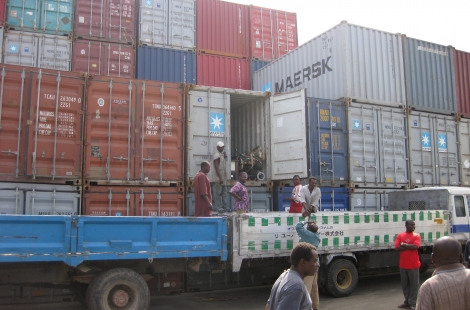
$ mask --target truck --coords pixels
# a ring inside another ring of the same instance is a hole
[[[71,289],[77,301],[93,309],[148,309],[151,295],[147,282],[161,273],[182,271],[186,272],[189,291],[193,282],[203,289],[219,289],[237,286],[272,284],[283,270],[289,267],[289,256],[292,249],[300,240],[295,228],[298,222],[305,220],[302,215],[283,212],[232,214],[226,216],[205,218],[185,217],[121,217],[0,215],[0,285],[31,285],[40,284]],[[416,232],[420,234],[422,241],[419,253],[423,269],[430,267],[433,242],[444,236],[451,236],[464,243],[469,236],[469,210],[470,188],[450,187],[437,187],[391,192],[387,210],[374,212],[320,212],[313,214],[311,219],[317,222],[322,238],[318,251],[320,257],[319,288],[336,297],[345,297],[353,292],[361,275],[398,271],[398,252],[394,251],[394,240],[397,234],[405,230],[405,220],[412,219],[416,222]]]

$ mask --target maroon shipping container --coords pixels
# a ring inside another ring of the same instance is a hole
[[[94,75],[110,76],[114,77],[135,78],[135,50],[132,46],[120,44],[82,40],[78,40],[73,43],[73,48],[72,71],[77,72],[85,72]]]
[[[32,182],[66,184],[72,185],[80,183],[82,171],[81,167],[82,159],[84,98],[85,80],[76,73],[50,70],[26,68],[18,66],[3,65],[2,70],[3,78],[1,82],[0,134],[0,180],[14,182]]]
[[[468,118],[470,117],[470,52],[459,51],[454,49],[455,80],[457,97],[458,109],[458,113]]]
[[[243,58],[249,58],[250,54],[249,35],[249,7],[244,5],[217,0],[198,0],[197,3],[197,51],[203,53]]]
[[[151,295],[158,295],[179,294],[183,293],[184,287],[184,273],[180,272],[175,272],[173,273],[160,273],[156,274],[153,278],[148,281],[147,282]]]
[[[75,22],[74,29],[75,35],[82,39],[86,39],[103,41],[130,44],[135,44],[136,40],[136,34],[135,23],[136,21],[135,0],[81,0],[76,2],[75,15]]]
[[[0,0],[0,26],[4,26],[5,25],[6,15],[6,10],[7,12],[6,6],[7,0]]]
[[[84,173],[85,182],[92,185],[103,184],[165,185],[182,186],[183,174],[183,99],[184,89],[182,85],[178,84],[147,81],[135,81],[119,78],[109,78],[97,76],[90,80],[87,93],[87,101]]]
[[[271,61],[276,59],[286,54],[290,51],[298,47],[298,37],[296,13],[275,10],[254,6],[250,6],[250,34],[251,58],[260,60]]]
[[[198,54],[197,59],[197,84],[207,86],[219,87],[250,90],[250,60],[244,59],[220,56],[216,55]]]
[[[82,214],[96,216],[183,216],[183,188],[179,187],[134,187],[112,186],[87,186],[83,196],[83,207]]]

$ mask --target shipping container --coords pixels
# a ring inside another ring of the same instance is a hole
[[[470,119],[461,119],[458,125],[459,127],[458,137],[459,141],[459,159],[461,179],[461,186],[470,186]]]
[[[6,6],[7,0],[0,0],[0,26],[4,27],[3,26],[5,25],[6,15]]]
[[[185,83],[196,84],[196,54],[193,52],[181,50],[159,48],[155,47],[142,46],[137,48],[137,78],[140,79],[160,81],[176,83]]]
[[[319,187],[326,186],[346,186],[349,179],[348,168],[348,150],[347,105],[341,101],[335,101],[313,98],[308,98],[308,119],[309,151],[309,159],[312,175],[317,177],[317,183]]]
[[[379,188],[409,188],[410,177],[408,165],[408,139],[407,118],[404,109],[359,103],[349,103],[348,111],[349,185],[350,187]]]
[[[454,58],[452,46],[444,46],[420,40],[407,37],[403,35],[403,54],[405,70],[406,90],[406,98],[408,106],[414,109],[422,111],[447,114],[457,114],[457,100],[455,90],[455,83]]]
[[[470,116],[470,53],[453,49],[454,57],[454,61],[455,81],[458,110],[458,113],[463,116],[469,118]]]
[[[217,55],[197,54],[197,84],[207,86],[250,90],[250,64],[249,60],[245,59],[236,58]]]
[[[105,184],[165,185],[182,186],[183,178],[183,113],[184,109],[183,100],[184,91],[182,85],[170,83],[161,83],[149,81],[134,81],[126,79],[97,77],[91,80],[88,86],[87,98],[88,106],[86,124],[84,175],[85,182],[92,185]]]
[[[81,186],[56,185],[32,183],[20,183],[0,182],[0,214],[9,214],[44,215],[76,215],[80,213]]]
[[[459,147],[458,126],[455,117],[425,112],[412,111],[408,117],[409,135],[409,145],[410,171],[411,187],[438,186],[461,186],[459,163]]]
[[[316,37],[284,56],[276,60],[255,73],[254,78],[255,90],[268,91],[275,93],[281,93],[303,88],[307,88],[307,96],[334,100],[347,97],[360,102],[396,106],[401,106],[406,104],[405,82],[403,64],[402,41],[400,35],[385,32],[343,22],[338,25]]]
[[[297,20],[296,13],[281,11],[250,5],[249,13],[250,15],[250,34],[251,58],[261,60],[272,61],[284,55],[298,47],[298,41]]]
[[[4,50],[3,52],[4,36],[4,27],[2,26],[0,26],[0,63],[3,63],[3,54]]]
[[[224,141],[227,158],[232,160],[234,171],[230,170],[232,165],[227,165],[227,175],[232,176],[232,180],[228,181],[230,185],[234,184],[239,172],[244,171],[248,173],[249,179],[246,186],[265,186],[270,187],[273,180],[291,179],[295,173],[303,178],[307,177],[308,171],[307,163],[306,106],[305,92],[301,91],[272,97],[267,93],[219,88],[213,88],[193,85],[188,89],[186,118],[187,124],[186,148],[187,156],[186,176],[188,186],[192,186],[194,177],[200,169],[201,162],[212,158],[218,141]]]
[[[397,190],[393,189],[353,189],[350,193],[350,208],[352,212],[380,211],[388,211],[388,193]]]
[[[88,73],[94,75],[130,78],[134,78],[135,70],[135,49],[130,46],[120,44],[81,40],[76,40],[73,44],[72,71]]]
[[[80,184],[82,159],[84,98],[85,82],[79,74],[42,69],[33,69],[8,65],[4,65],[2,69],[1,99],[4,104],[0,110],[0,117],[2,128],[0,135],[0,177],[2,181],[16,182],[61,183],[71,185]]]
[[[250,83],[252,91],[254,88],[254,82],[253,80],[254,72],[262,68],[270,63],[269,61],[255,60],[251,60],[250,63]]]
[[[35,32],[46,33],[56,35],[62,35],[71,34],[73,31],[74,0],[38,0],[34,1],[20,0],[7,0],[7,16],[6,23],[9,28],[14,30]]]
[[[83,195],[83,215],[105,216],[183,216],[183,192],[182,188],[166,187],[135,187],[113,186],[86,186]]]
[[[336,188],[320,187],[321,193],[321,197],[319,203],[319,211],[349,211],[349,188]],[[279,187],[274,189],[274,200],[273,211],[281,211],[289,212],[290,206],[290,200],[286,200],[292,196],[293,187],[287,186],[285,187]]]
[[[197,51],[201,53],[220,55],[241,58],[250,58],[250,36],[249,13],[249,6],[222,1],[216,0],[198,0],[196,11]]]
[[[33,33],[17,31],[7,31],[4,36],[4,57],[3,62],[9,64],[66,71],[70,71],[71,67],[72,42],[68,37]]]
[[[136,19],[136,1],[132,0],[81,0],[76,2],[74,34],[80,39],[91,40],[95,40],[127,44],[136,44],[136,31],[135,27]]]

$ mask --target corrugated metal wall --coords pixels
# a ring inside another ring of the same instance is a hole
[[[466,117],[470,117],[470,53],[462,51],[454,50],[455,79],[457,100],[458,106],[458,113]]]

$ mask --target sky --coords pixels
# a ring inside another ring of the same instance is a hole
[[[338,24],[344,20],[351,23],[392,33],[401,33],[410,37],[443,45],[451,45],[457,49],[470,52],[470,0],[445,0],[441,1],[433,0],[387,0],[329,0],[325,1],[305,0],[227,0],[234,3],[248,4],[297,13],[299,45],[304,43]]]

